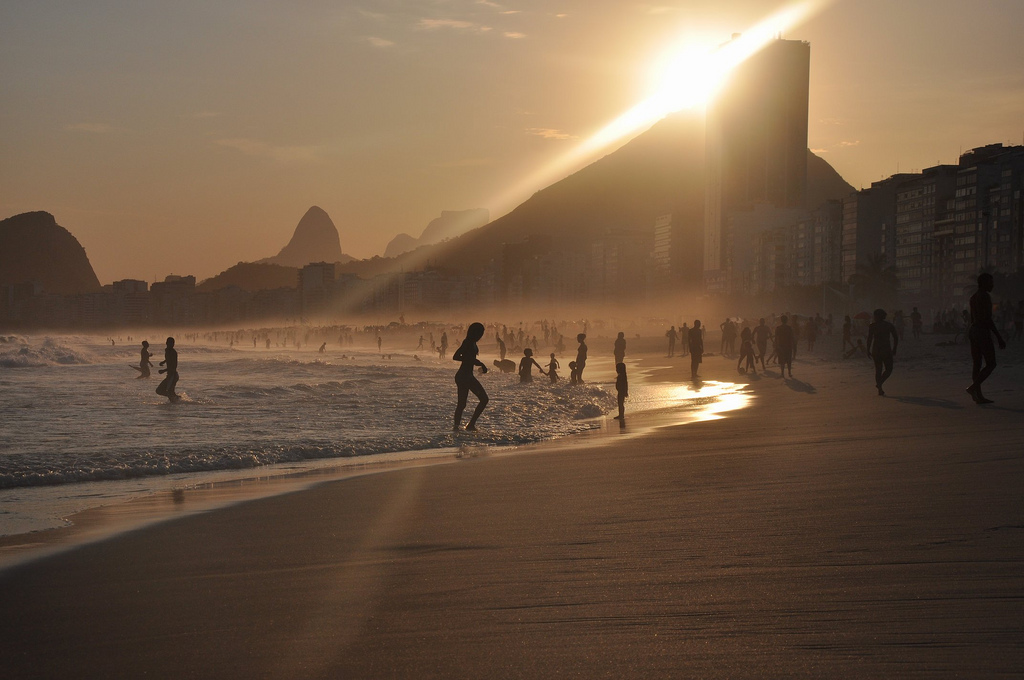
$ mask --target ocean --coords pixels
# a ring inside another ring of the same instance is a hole
[[[89,336],[12,337],[0,339],[0,536],[62,526],[73,513],[169,489],[284,470],[288,472],[370,457],[426,458],[452,455],[463,446],[511,447],[598,429],[615,406],[613,373],[606,371],[607,382],[568,385],[568,357],[562,357],[562,379],[553,386],[541,375],[531,384],[520,384],[517,375],[491,370],[480,378],[491,399],[475,433],[451,432],[457,362],[410,350],[382,355],[370,347],[335,349],[258,348],[178,342],[180,402],[172,403],[154,392],[161,378],[155,365],[150,379],[136,379],[140,345]],[[657,408],[684,402],[722,401],[717,397],[691,394],[681,387],[644,384],[635,378],[631,382],[629,411]],[[163,343],[153,340],[153,364],[163,359]],[[467,422],[477,401],[471,394],[463,422]]]

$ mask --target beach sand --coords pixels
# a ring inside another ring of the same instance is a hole
[[[1021,674],[1024,664],[1024,396],[1020,350],[991,377],[986,394],[997,403],[979,408],[966,397],[965,348],[935,348],[927,341],[898,364],[884,399],[875,395],[870,363],[798,359],[793,382],[770,376],[751,381],[752,404],[723,418],[657,428],[635,437],[604,436],[593,445],[547,444],[516,455],[478,455],[447,465],[415,467],[348,479],[165,522],[13,568],[0,574],[0,649],[5,677],[361,678],[366,677],[984,677]],[[641,358],[657,380],[684,380],[689,361]],[[735,362],[711,356],[701,369],[704,379],[735,380]],[[628,415],[626,434],[656,420]]]

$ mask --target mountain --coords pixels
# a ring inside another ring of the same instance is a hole
[[[470,209],[459,211],[442,211],[441,216],[431,221],[424,230],[418,239],[404,233],[397,235],[388,245],[385,251],[384,257],[395,257],[403,253],[414,250],[420,246],[436,244],[448,239],[457,237],[473,229],[483,226],[489,222],[489,211],[485,209]]]
[[[31,281],[40,282],[45,292],[61,294],[76,294],[100,291],[101,286],[83,247],[69,231],[56,223],[54,216],[46,212],[39,211],[20,214],[0,221],[0,284],[15,284]]]
[[[413,270],[428,264],[454,271],[481,274],[501,263],[503,244],[527,242],[518,254],[540,254],[549,249],[585,253],[611,229],[620,233],[650,234],[657,216],[672,213],[683,234],[694,246],[685,250],[683,268],[698,281],[702,267],[704,204],[704,115],[683,112],[666,117],[618,149],[569,176],[541,190],[506,215],[441,245],[422,247],[391,260],[381,259],[351,263],[342,269],[356,273]],[[813,209],[827,199],[842,199],[854,190],[827,162],[808,151],[807,206]]]
[[[258,263],[280,265],[290,267],[302,267],[312,262],[346,262],[352,259],[341,251],[339,234],[332,220],[324,210],[317,206],[313,206],[308,209],[299,222],[289,243],[275,256],[260,261]]]
[[[298,284],[299,268],[266,263],[250,263],[241,262],[215,276],[203,281],[197,286],[197,290],[204,292],[210,292],[230,286],[234,286],[250,292],[262,290],[281,288],[295,288]]]

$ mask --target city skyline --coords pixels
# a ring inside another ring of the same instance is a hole
[[[562,12],[545,3],[429,3],[369,2],[340,11],[319,2],[285,10],[268,6],[244,12],[239,4],[142,9],[111,2],[87,8],[2,6],[4,53],[0,79],[11,98],[0,137],[7,161],[0,170],[2,218],[30,210],[48,210],[82,242],[102,283],[122,278],[158,280],[170,272],[208,277],[239,261],[272,256],[286,241],[309,205],[323,206],[340,229],[343,251],[362,258],[381,253],[395,233],[417,233],[444,209],[489,208],[496,218],[530,194],[510,198],[507,205],[487,205],[503,191],[599,128],[648,93],[652,62],[683,35],[721,42],[787,3],[739,2],[717,9],[710,3],[562,3]],[[1012,30],[1024,9],[1011,2],[990,2],[962,15],[954,3],[832,2],[784,37],[812,43],[808,143],[858,189],[894,173],[954,162],[960,151],[992,142],[1020,142],[1024,58],[1013,49]],[[161,234],[170,231],[188,245],[165,249]],[[986,51],[949,49],[984,41]]]

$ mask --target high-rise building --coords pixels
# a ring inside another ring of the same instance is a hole
[[[749,272],[739,271],[734,264],[733,247],[750,247],[756,233],[730,233],[730,214],[752,210],[755,204],[768,204],[780,209],[804,207],[806,194],[810,46],[807,42],[776,39],[736,68],[720,93],[709,106],[707,114],[704,243],[704,263],[705,285],[709,292],[738,292],[740,279]]]

